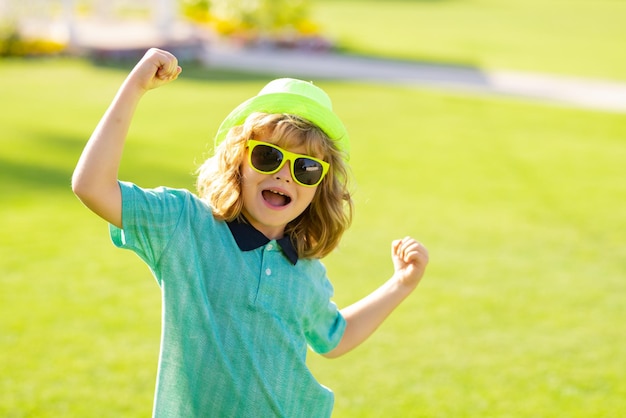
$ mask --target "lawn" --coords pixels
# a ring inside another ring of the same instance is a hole
[[[389,241],[409,233],[427,244],[432,263],[421,286],[366,344],[341,359],[327,360],[311,354],[310,365],[317,378],[336,392],[335,417],[618,417],[626,408],[626,332],[626,253],[624,201],[626,194],[626,116],[492,97],[480,97],[415,88],[323,80],[317,83],[329,92],[352,137],[352,165],[356,181],[356,219],[338,251],[324,260],[335,287],[337,304],[344,306],[369,292],[390,276]],[[132,64],[108,68],[77,60],[4,60],[0,60],[0,181],[4,188],[0,201],[0,417],[134,417],[150,415],[160,335],[160,294],[147,268],[131,253],[115,249],[108,240],[106,224],[87,211],[70,192],[70,176],[85,142]],[[624,43],[624,31],[614,23],[624,12],[620,1],[567,2],[569,19],[556,21],[556,2],[541,3],[546,13],[530,13],[534,1],[442,1],[320,1],[315,11],[323,17],[343,22],[332,27],[350,49],[410,58],[624,79],[625,60],[615,42]],[[134,121],[120,175],[143,186],[193,187],[193,172],[209,150],[211,139],[223,117],[237,104],[256,92],[268,80],[266,76],[211,72],[187,66],[178,82],[146,95]],[[400,42],[398,27],[410,28],[410,39],[430,38],[431,50]],[[518,19],[479,19],[481,13],[498,10],[505,16],[504,3]],[[558,55],[550,53],[549,27],[562,37]],[[582,42],[590,59],[584,60],[571,52]],[[436,24],[440,14],[456,25]],[[379,22],[401,22],[384,29]],[[463,39],[477,48],[462,48]],[[523,22],[534,17],[535,28]],[[469,14],[473,3],[482,7]]]
[[[312,356],[310,364],[320,381],[336,390],[336,417],[614,416],[626,407],[626,336],[622,330],[626,311],[624,219],[626,128],[623,116],[489,98],[479,98],[414,89],[326,81],[322,84],[332,96],[353,137],[353,168],[357,183],[357,216],[339,251],[325,260],[341,306],[369,292],[390,275],[389,241],[410,233],[427,244],[433,256],[428,275],[418,290],[367,344],[341,359],[331,361]],[[150,412],[159,340],[160,304],[158,288],[144,265],[133,255],[113,248],[106,235],[106,225],[83,208],[69,190],[69,179],[80,150],[125,74],[125,70],[96,67],[80,61],[3,61],[0,65],[0,89],[2,93],[0,175],[4,189],[1,208],[0,347],[0,416],[13,417],[93,416],[146,416]],[[188,71],[177,83],[147,95],[136,116],[120,176],[146,186],[193,187],[192,171],[203,158],[209,139],[228,110],[262,86],[259,78]]]
[[[330,35],[341,47],[353,52],[471,66],[493,70],[516,70],[626,80],[626,54],[621,52],[626,44],[626,2],[610,0],[390,0],[318,0],[313,3],[313,15],[325,34]]]

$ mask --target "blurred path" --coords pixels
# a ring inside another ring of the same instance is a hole
[[[215,46],[207,50],[205,62],[209,67],[243,70],[258,71],[304,78],[328,78],[411,85],[477,93],[505,95],[615,112],[626,113],[626,83],[551,75],[504,71],[484,71],[476,68],[384,59],[327,52],[312,52],[272,49],[238,49]]]
[[[155,26],[134,23],[100,24],[93,22],[82,24],[78,21],[74,28],[73,36],[76,46],[123,59],[125,51],[143,51],[151,46],[173,49],[181,59],[198,58],[208,67],[270,74],[274,76],[287,76],[312,79],[326,78],[421,86],[480,94],[495,94],[626,114],[626,82],[618,82],[540,74],[505,71],[485,71],[478,68],[394,60],[334,53],[270,48],[239,48],[213,42],[200,32],[184,24],[168,27],[166,38]]]

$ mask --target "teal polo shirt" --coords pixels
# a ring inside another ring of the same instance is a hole
[[[306,366],[307,345],[320,354],[336,348],[343,335],[346,323],[331,299],[334,291],[322,263],[316,259],[299,259],[289,240],[269,240],[248,224],[229,224],[215,219],[208,205],[188,191],[168,188],[144,189],[130,183],[120,182],[122,197],[122,230],[110,225],[111,238],[116,246],[132,250],[149,266],[162,291],[162,336],[153,417],[327,417],[331,415],[334,398],[332,391],[318,383]]]

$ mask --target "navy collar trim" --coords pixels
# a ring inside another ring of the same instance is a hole
[[[235,220],[227,223],[227,224],[240,250],[245,251],[249,251],[254,250],[267,244],[270,240],[262,233],[247,222],[242,222]],[[276,240],[286,258],[294,265],[296,265],[298,258],[297,252],[289,236],[285,236],[277,240]]]

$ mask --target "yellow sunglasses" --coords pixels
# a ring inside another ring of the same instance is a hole
[[[270,143],[250,139],[247,144],[249,149],[248,156],[250,166],[256,171],[262,174],[272,174],[278,172],[284,165],[286,161],[290,161],[291,176],[297,184],[307,187],[313,187],[319,185],[329,168],[329,163],[307,155],[292,153]]]

